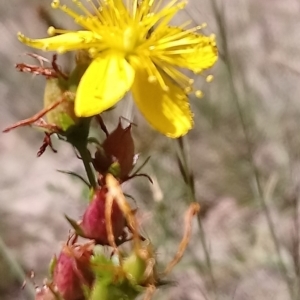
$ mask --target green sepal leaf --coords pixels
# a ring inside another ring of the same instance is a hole
[[[55,266],[56,268],[57,261],[57,257],[54,255],[49,264],[48,271],[51,279],[53,277]]]
[[[100,253],[96,253],[91,259],[91,261],[92,269],[98,281],[99,280],[105,280],[112,281],[115,276],[120,269],[119,267],[114,264],[112,260],[108,259],[104,254]]]
[[[58,172],[69,175],[73,176],[79,179],[84,183],[85,183],[90,189],[91,187],[87,180],[85,179],[80,175],[76,173],[71,171],[61,170],[57,170],[57,172]]]
[[[119,178],[121,173],[121,167],[119,163],[120,162],[115,162],[111,164],[109,168],[108,173],[112,174],[114,177]]]
[[[61,112],[59,115],[59,123],[60,127],[63,131],[67,131],[70,127],[75,125],[75,123],[71,116],[67,113],[65,112]]]
[[[77,223],[76,221],[70,218],[66,215],[65,216],[65,217],[74,230],[75,230],[76,234],[82,237],[86,237],[85,236],[81,228]]]
[[[141,284],[144,278],[144,276],[147,265],[145,260],[135,253],[133,253],[123,261],[123,269],[126,273],[129,280],[130,281],[134,284]]]

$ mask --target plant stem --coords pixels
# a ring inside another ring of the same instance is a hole
[[[87,176],[90,184],[93,189],[96,189],[97,185],[96,178],[95,180],[95,175],[91,167],[91,156],[86,146],[81,144],[75,145],[75,147],[79,153],[83,162],[85,170],[86,170]]]
[[[190,169],[186,152],[185,147],[187,143],[186,139],[181,137],[177,140],[179,147],[179,152],[182,165],[183,174],[184,180],[186,184],[188,194],[188,198],[190,202],[198,202],[195,195],[194,186],[194,181],[193,176],[191,176],[192,172]],[[199,230],[199,234],[201,243],[204,253],[205,259],[211,282],[212,288],[216,298],[217,298],[217,287],[216,282],[214,277],[212,265],[208,247],[207,244],[205,233],[200,215],[201,214],[197,214],[197,219]]]
[[[228,48],[225,29],[226,24],[222,19],[217,7],[216,0],[212,1],[213,9],[217,20],[219,24],[220,34],[223,44],[224,57],[225,63],[227,67],[230,79],[229,81],[233,100],[237,109],[240,120],[245,138],[247,149],[248,160],[250,164],[254,178],[256,186],[257,186],[258,198],[264,214],[266,218],[271,237],[274,244],[275,250],[277,254],[279,267],[282,276],[286,282],[290,294],[290,298],[293,299],[293,289],[292,284],[288,276],[287,269],[283,261],[280,249],[280,244],[275,232],[275,228],[267,203],[260,180],[259,176],[259,172],[254,162],[254,154],[253,147],[251,141],[249,129],[247,126],[244,116],[237,94],[233,80],[233,74],[231,60],[228,52]]]

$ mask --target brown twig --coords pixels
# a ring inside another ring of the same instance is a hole
[[[61,99],[53,103],[52,103],[47,107],[43,109],[33,116],[29,118],[22,120],[8,127],[3,130],[4,133],[8,132],[13,129],[24,126],[32,125],[35,122],[42,118],[47,113],[55,108],[63,102],[67,100],[65,99],[67,98],[63,97]]]
[[[199,213],[200,209],[200,205],[198,203],[194,202],[195,203],[191,203],[185,215],[184,225],[185,224],[184,234],[180,244],[178,248],[178,250],[172,261],[168,264],[164,272],[163,271],[163,276],[164,276],[168,275],[176,264],[178,264],[182,257],[186,249],[190,239],[192,230],[192,220],[195,215]]]

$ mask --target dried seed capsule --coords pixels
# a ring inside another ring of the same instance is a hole
[[[113,173],[117,178],[124,179],[128,176],[133,167],[134,163],[134,144],[133,139],[131,133],[131,125],[125,128],[122,127],[121,120],[117,127],[114,131],[110,133],[103,143],[102,148],[97,150],[93,162],[95,168],[99,173],[103,175],[108,172]]]

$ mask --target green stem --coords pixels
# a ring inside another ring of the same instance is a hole
[[[96,189],[97,185],[94,172],[92,168],[91,167],[91,156],[86,146],[86,145],[79,144],[75,145],[73,144],[79,153],[83,162],[85,170],[86,170],[87,176],[90,184],[93,189]]]
[[[188,198],[190,202],[198,202],[195,195],[193,177],[190,175],[193,173],[191,173],[185,149],[185,144],[187,143],[182,137],[177,140],[177,141],[179,145],[179,149],[181,162],[182,164],[184,175],[184,181],[185,179],[188,194]],[[213,271],[210,254],[209,255],[209,250],[207,244],[205,233],[200,215],[198,213],[197,218],[197,219],[199,230],[199,234],[201,243],[204,253],[206,263],[209,274],[210,280],[211,280],[212,288],[216,298],[217,298],[217,287],[213,272]]]
[[[259,172],[254,162],[254,154],[253,147],[251,142],[250,133],[245,120],[244,116],[237,94],[233,80],[233,74],[231,60],[228,52],[228,48],[225,29],[225,22],[223,21],[216,4],[215,0],[212,3],[213,9],[220,28],[220,35],[222,39],[223,45],[223,56],[228,70],[229,76],[231,80],[229,80],[230,86],[232,93],[233,100],[237,109],[243,131],[245,138],[247,149],[248,160],[252,169],[253,174],[257,188],[258,198],[264,214],[266,218],[271,237],[274,244],[275,249],[278,259],[279,268],[282,276],[286,282],[290,294],[290,298],[293,299],[293,287],[291,282],[288,276],[287,269],[283,261],[280,249],[280,244],[276,235],[274,223],[271,216],[259,177]]]
[[[27,278],[27,277],[23,270],[14,258],[10,251],[6,246],[4,242],[0,236],[0,256],[3,257],[5,262],[7,262],[13,274],[18,281],[19,283],[23,284]],[[27,294],[30,299],[34,299],[35,297],[35,290],[31,282],[29,281],[25,284],[24,290],[26,294]]]

